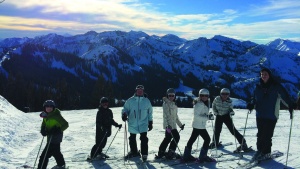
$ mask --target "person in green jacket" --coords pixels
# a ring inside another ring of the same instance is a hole
[[[55,169],[65,169],[66,167],[64,158],[60,150],[60,144],[62,141],[63,135],[63,131],[67,129],[69,127],[68,123],[62,116],[59,109],[57,109],[54,101],[52,100],[46,100],[43,105],[43,110],[44,110],[40,115],[43,119],[41,127],[41,132],[42,136],[47,136],[47,143],[40,157],[38,165],[38,169],[46,169],[50,157],[52,156],[55,158],[57,165],[52,168]]]

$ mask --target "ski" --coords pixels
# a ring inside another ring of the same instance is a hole
[[[245,154],[255,152],[255,150],[250,147],[245,151],[241,151],[237,152],[238,151],[234,151],[231,153],[221,153],[217,155],[213,154],[211,154],[211,157],[216,158],[220,158],[224,156],[231,155],[240,155],[242,158],[244,153]]]
[[[272,152],[271,151],[271,155],[270,158],[268,158],[261,160],[250,161],[239,165],[239,166],[235,168],[237,169],[250,169],[256,166],[262,162],[277,158],[278,157],[280,157],[284,155],[285,154],[277,150],[276,150]]]

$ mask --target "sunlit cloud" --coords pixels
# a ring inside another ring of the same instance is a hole
[[[284,36],[287,34],[299,34],[300,21],[298,19],[300,15],[299,11],[300,5],[296,0],[277,1],[277,0],[268,1],[268,4],[264,6],[253,6],[253,8],[246,11],[240,11],[232,9],[225,9],[218,13],[193,13],[179,14],[157,10],[157,4],[146,3],[142,3],[138,0],[88,0],[84,1],[80,0],[54,0],[50,1],[30,0],[20,2],[19,0],[10,0],[5,2],[8,7],[20,10],[13,13],[22,12],[22,15],[2,15],[0,10],[0,18],[1,22],[0,29],[7,29],[19,31],[36,31],[48,33],[66,33],[73,34],[84,33],[88,31],[93,30],[98,32],[115,30],[128,31],[132,30],[143,31],[149,34],[163,35],[166,34],[174,34],[182,38],[191,39],[199,38],[200,36],[209,38],[215,35],[222,35],[243,40],[249,40],[258,42],[269,38]],[[265,16],[268,15],[274,15],[275,17],[261,21],[255,19],[256,16]],[[252,21],[246,22],[247,18]],[[243,22],[237,22],[239,20]]]

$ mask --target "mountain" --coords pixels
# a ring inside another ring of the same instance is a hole
[[[259,71],[263,66],[271,69],[277,78],[287,89],[290,94],[295,98],[300,85],[300,58],[296,52],[300,50],[299,43],[286,40],[276,40],[265,45],[257,44],[250,41],[242,41],[218,35],[210,39],[203,37],[192,40],[186,40],[171,34],[163,36],[149,35],[140,31],[125,32],[121,31],[110,31],[98,33],[94,31],[90,31],[84,34],[67,37],[55,34],[51,34],[30,38],[21,38],[5,39],[0,42],[1,69],[2,77],[7,83],[1,86],[5,88],[8,83],[23,83],[21,79],[30,86],[35,93],[42,90],[46,93],[51,93],[51,97],[59,98],[62,103],[69,99],[65,105],[67,109],[76,102],[81,103],[76,107],[83,108],[97,106],[100,96],[107,96],[120,100],[128,98],[132,95],[137,84],[144,84],[149,98],[159,105],[161,99],[167,88],[172,87],[176,88],[177,94],[181,99],[187,107],[191,106],[190,101],[187,96],[197,96],[200,88],[208,88],[213,97],[219,94],[220,89],[224,87],[230,88],[232,97],[248,100],[259,77]],[[0,87],[0,93],[13,103],[15,99],[14,88],[10,87],[11,94]],[[24,102],[28,102],[28,98],[23,98]],[[71,99],[66,97],[72,95]],[[17,107],[21,106],[21,98],[20,103]]]

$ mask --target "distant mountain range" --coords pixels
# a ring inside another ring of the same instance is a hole
[[[270,68],[279,81],[285,86],[290,94],[295,98],[297,92],[300,88],[300,42],[294,42],[289,40],[277,39],[264,45],[254,43],[250,41],[242,41],[218,35],[210,39],[202,37],[192,40],[186,40],[171,34],[160,37],[154,35],[150,36],[144,32],[136,31],[125,32],[119,31],[111,31],[98,33],[94,31],[90,31],[84,34],[72,36],[63,36],[55,34],[50,34],[33,38],[11,38],[0,41],[0,72],[7,77],[12,73],[16,75],[18,70],[26,79],[30,79],[35,83],[41,85],[41,80],[48,71],[55,71],[54,75],[63,78],[63,74],[73,78],[72,83],[83,83],[87,82],[95,84],[100,75],[104,80],[113,84],[115,98],[125,99],[132,95],[137,84],[144,84],[150,98],[157,99],[163,96],[167,88],[174,87],[183,95],[196,95],[200,88],[208,88],[212,95],[217,95],[222,87],[230,88],[233,97],[248,100],[259,77],[259,70],[263,67]],[[13,63],[9,63],[22,56],[26,59]],[[37,73],[42,75],[33,78],[29,77]],[[67,77],[67,83],[71,83]],[[22,68],[26,64],[27,68]],[[28,67],[38,67],[33,69]]]

